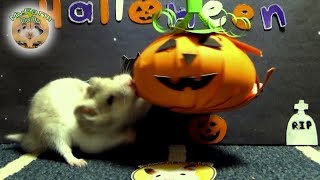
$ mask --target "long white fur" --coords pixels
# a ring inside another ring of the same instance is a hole
[[[37,92],[32,99],[28,116],[28,130],[26,133],[6,135],[6,138],[13,141],[21,142],[22,147],[25,151],[35,153],[40,153],[48,149],[54,150],[61,154],[70,165],[81,167],[87,165],[86,160],[76,158],[72,153],[72,146],[78,146],[83,152],[90,153],[98,153],[109,149],[123,143],[132,141],[135,135],[132,129],[123,130],[122,127],[133,122],[142,116],[147,112],[151,105],[142,99],[135,96],[135,91],[129,86],[132,80],[129,74],[124,74],[109,78],[91,78],[89,83],[73,78],[65,78],[52,81]],[[95,110],[98,114],[92,117],[76,111],[80,107],[87,107]],[[105,106],[105,98],[111,94],[117,96],[111,107]],[[88,88],[92,88],[97,91],[93,97],[88,96]],[[123,99],[119,98],[123,96]]]

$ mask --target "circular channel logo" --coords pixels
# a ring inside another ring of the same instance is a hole
[[[8,16],[7,21],[7,26],[5,26],[8,39],[7,40],[10,51],[11,50],[17,55],[19,55],[25,58],[28,57],[32,57],[46,55],[51,48],[55,40],[56,29],[55,29],[53,17],[49,15],[50,12],[46,10],[40,10],[39,7],[24,3],[20,5],[9,10],[5,12]]]
[[[37,15],[35,15],[31,17],[28,16],[30,15],[24,15],[14,20],[14,21],[12,25],[12,35],[16,43],[20,46],[24,48],[30,49],[37,48],[44,44],[48,37],[49,31],[48,22],[43,18]]]
[[[48,21],[45,17],[49,16],[40,11],[34,9],[28,8],[27,8],[22,11],[18,13],[15,13],[9,18],[13,21],[12,26],[12,36],[16,43],[21,47],[28,49],[32,49],[37,48],[44,44],[46,41],[48,37],[49,33],[49,28]]]

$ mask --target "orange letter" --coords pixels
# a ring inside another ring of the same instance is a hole
[[[61,3],[60,0],[53,0],[53,6],[52,11],[48,11],[47,6],[47,1],[45,0],[39,0],[39,4],[40,10],[41,10],[47,13],[54,19],[56,29],[57,28],[61,28],[62,26],[61,7]]]
[[[240,4],[236,6],[233,12],[234,15],[238,17],[245,17],[249,19],[249,20],[253,18],[254,16],[254,12],[253,8],[249,5],[245,4]],[[246,26],[246,25],[243,21],[239,20],[237,22],[233,20],[233,23],[239,28],[243,30],[249,30],[251,27]]]
[[[109,4],[108,0],[100,0],[100,9],[101,23],[103,24],[107,24],[109,20]]]

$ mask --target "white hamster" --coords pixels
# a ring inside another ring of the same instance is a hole
[[[81,167],[88,164],[85,160],[74,157],[71,148],[75,146],[80,148],[84,153],[98,153],[112,148],[120,144],[134,141],[135,137],[135,131],[130,127],[131,123],[145,115],[151,106],[149,103],[136,96],[131,76],[127,74],[123,74],[108,78],[93,77],[87,82],[78,79],[70,78],[64,78],[52,81],[37,92],[32,99],[30,109],[28,115],[28,132],[21,134],[15,134],[7,135],[6,138],[10,140],[21,142],[22,147],[25,151],[33,153],[41,153],[48,149],[54,150],[61,154],[69,165]]]

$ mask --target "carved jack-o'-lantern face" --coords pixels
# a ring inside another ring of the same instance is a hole
[[[204,144],[214,144],[218,143],[223,140],[224,136],[226,135],[227,127],[225,120],[220,117],[216,115],[211,115],[209,119],[208,116],[203,116],[196,119],[192,120],[189,126],[189,134],[193,140],[199,143]]]
[[[129,8],[129,12],[128,13],[131,20],[137,23],[143,24],[147,24],[152,22],[152,18],[153,14],[154,14],[162,9],[162,7],[161,3],[157,0],[135,0],[137,1],[133,2]]]
[[[173,34],[164,36],[158,39],[149,45],[136,60],[133,70],[133,74],[138,94],[150,102],[154,104],[168,108],[175,112],[188,113],[208,113],[232,109],[241,105],[251,100],[259,93],[261,88],[258,81],[254,65],[244,50],[253,52],[257,54],[261,55],[261,51],[248,45],[221,35],[213,34],[209,35],[189,34],[186,33],[182,34]]]

